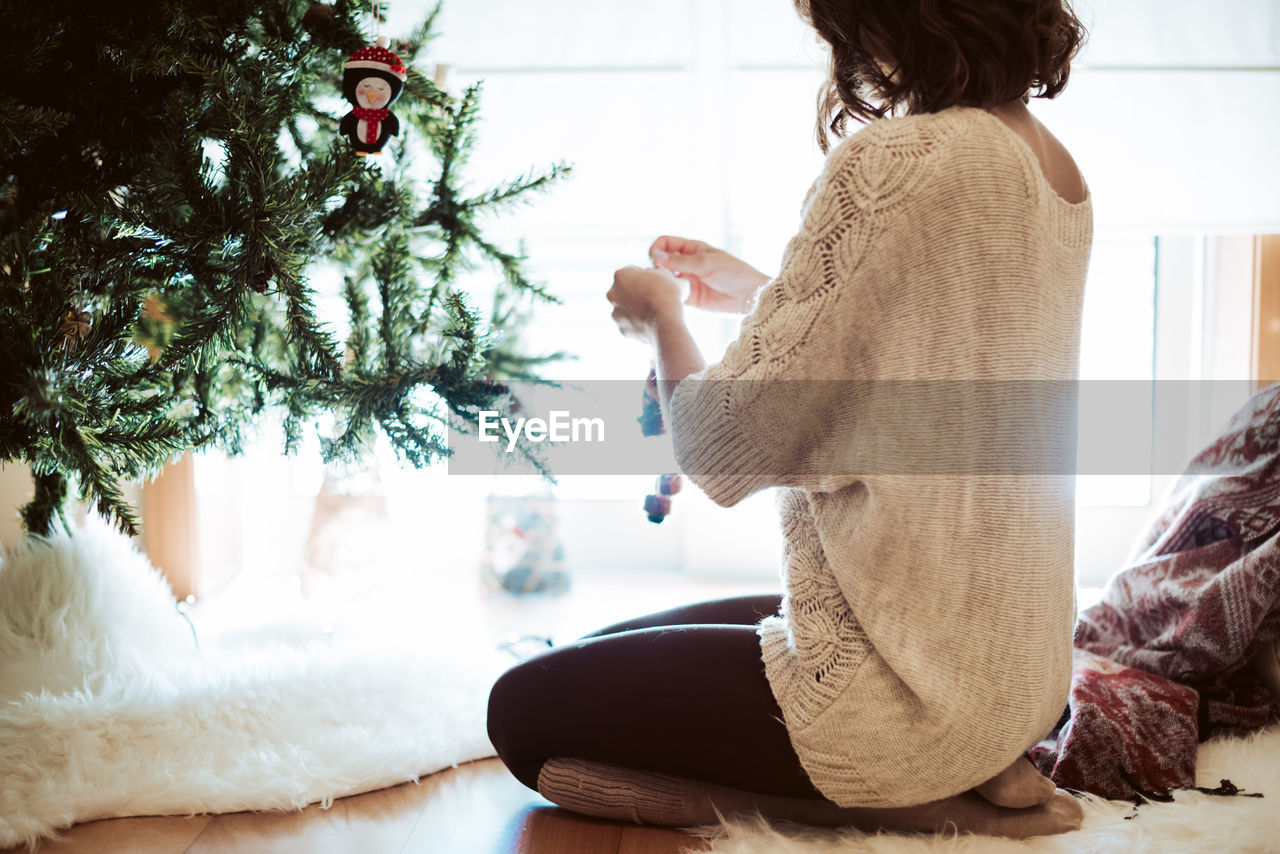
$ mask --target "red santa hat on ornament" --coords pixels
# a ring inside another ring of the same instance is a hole
[[[393,75],[403,82],[407,80],[407,73],[398,55],[387,48],[388,39],[384,36],[378,38],[375,45],[364,47],[356,51],[344,65],[344,70],[359,69],[377,70]]]

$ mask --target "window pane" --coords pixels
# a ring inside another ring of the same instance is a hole
[[[1088,394],[1088,384],[1109,381],[1151,381],[1153,375],[1156,241],[1152,235],[1104,236],[1095,239],[1088,273],[1082,323],[1080,377],[1087,390],[1082,395],[1079,453],[1083,465],[1090,449],[1108,441],[1107,432],[1114,428],[1105,422],[1105,414],[1090,410],[1087,402],[1101,397]],[[1077,477],[1077,503],[1081,505],[1146,505],[1150,499],[1150,475],[1088,474]],[[1125,426],[1126,437],[1146,436],[1145,453],[1150,454],[1151,411],[1147,407],[1145,424]]]

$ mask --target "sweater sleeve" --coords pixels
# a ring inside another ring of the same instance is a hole
[[[678,383],[672,395],[669,418],[676,461],[681,470],[717,504],[729,507],[763,488],[785,486],[832,493],[858,481],[853,438],[859,418],[858,384],[839,381],[865,378],[857,353],[860,345],[850,311],[847,291],[868,287],[859,278],[860,261],[874,248],[891,211],[915,187],[927,159],[902,156],[885,124],[870,126],[836,146],[804,201],[799,232],[788,242],[778,276],[761,290],[756,306],[720,361]]]

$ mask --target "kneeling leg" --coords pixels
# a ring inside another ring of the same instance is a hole
[[[532,789],[542,764],[550,757],[571,757],[680,776],[768,794],[820,798],[799,763],[763,670],[758,637],[753,627],[739,625],[700,625],[647,628],[587,639],[543,653],[513,667],[497,680],[490,694],[488,728],[494,748],[514,775]]]

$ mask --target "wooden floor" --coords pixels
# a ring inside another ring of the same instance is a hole
[[[385,854],[619,854],[669,854],[706,849],[702,840],[674,830],[625,825],[580,817],[556,807],[516,781],[496,758],[466,764],[412,783],[335,801],[329,811],[314,806],[292,813],[239,813],[214,816],[121,818],[91,822],[72,827],[61,842],[46,843],[37,850],[43,854],[206,854],[213,852],[256,854]],[[0,854],[18,854],[26,848],[14,848]]]

